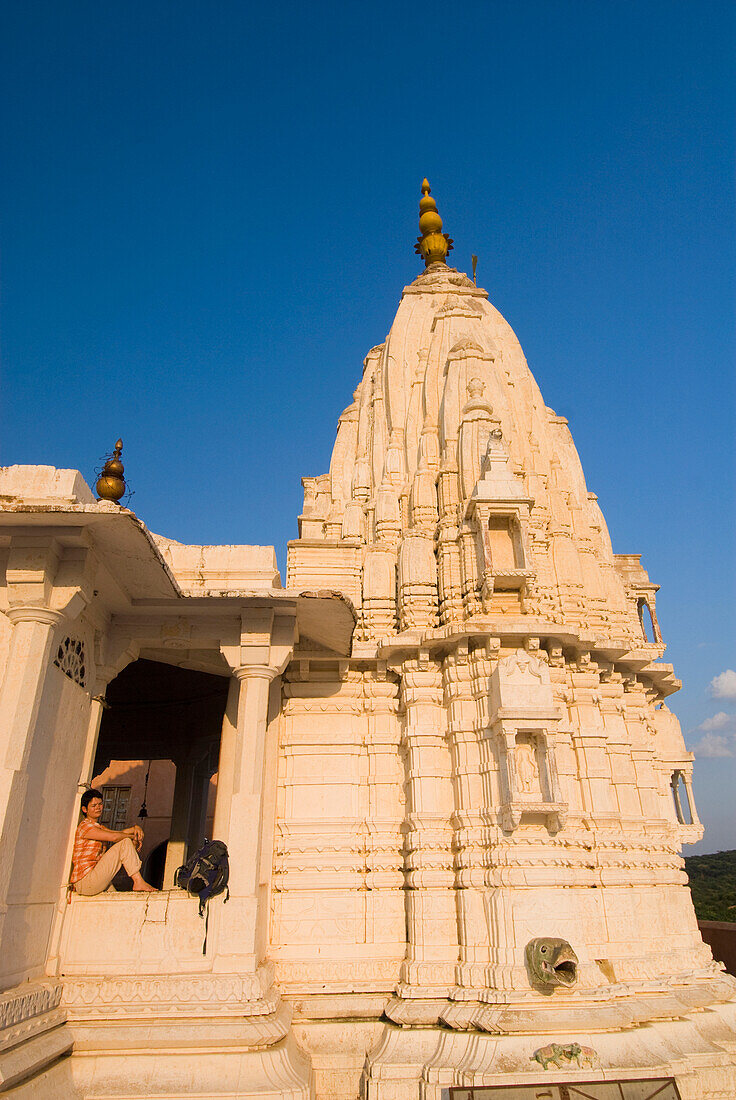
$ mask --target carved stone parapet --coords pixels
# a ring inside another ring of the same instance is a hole
[[[265,964],[252,975],[218,974],[191,975],[70,978],[64,982],[63,1003],[68,1010],[70,1019],[107,1018],[112,1011],[117,1016],[154,1015],[158,1018],[201,1017],[209,1016],[244,1017],[273,1016],[279,1006],[279,994],[273,984],[273,965]],[[277,1042],[288,1031],[288,1019],[284,1028],[276,1028],[271,1042]]]
[[[58,1008],[61,1000],[62,992],[62,983],[49,981],[40,983],[29,983],[25,986],[0,993],[0,1031],[5,1032],[8,1028],[28,1021]]]
[[[28,983],[18,988],[9,990],[0,994],[0,1054],[45,1032],[58,1027],[66,1022],[66,1011],[60,1004],[62,989],[61,983],[46,981],[37,983]]]
[[[48,1012],[58,1007],[61,999],[62,987],[59,982],[30,983],[26,986],[0,993],[0,1030],[4,1030],[11,1026]]]

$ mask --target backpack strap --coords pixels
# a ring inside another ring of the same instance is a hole
[[[199,895],[199,914],[201,917],[206,906],[207,906],[214,889],[214,882],[211,883],[202,890]]]
[[[206,954],[206,949],[208,932],[209,912],[209,903],[212,892],[212,887],[207,887],[201,893],[199,897],[199,914],[201,918],[204,914],[205,924],[205,932],[202,951],[203,956]],[[223,901],[223,904],[229,900],[230,896],[229,887],[225,886],[225,891],[226,895]]]
[[[202,950],[202,954],[205,955],[206,951],[208,931],[209,913],[209,907],[207,904],[206,906],[205,927],[205,931]],[[202,903],[200,900],[200,917],[202,914]]]

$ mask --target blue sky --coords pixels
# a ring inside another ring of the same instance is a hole
[[[327,470],[337,417],[350,400],[367,350],[386,336],[403,286],[419,272],[414,250],[420,181],[427,174],[455,248],[450,261],[466,271],[477,252],[479,281],[516,331],[548,404],[568,417],[591,490],[598,493],[617,552],[638,552],[662,591],[657,606],[671,659],[686,686],[672,701],[692,745],[701,745],[694,790],[709,831],[700,851],[736,846],[736,683],[715,679],[736,666],[734,639],[734,172],[736,7],[730,2],[540,2],[439,4],[111,2],[37,3],[4,6],[0,39],[2,291],[2,461],[79,468],[90,481],[100,456],[122,435],[134,509],[151,528],[185,542],[275,543],[282,565],[301,504],[300,477]]]

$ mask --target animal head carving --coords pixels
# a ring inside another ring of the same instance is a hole
[[[562,939],[552,938],[535,938],[526,945],[526,959],[532,983],[550,991],[557,986],[571,987],[576,983],[578,975],[578,959],[570,944]]]

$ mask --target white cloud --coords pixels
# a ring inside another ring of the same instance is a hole
[[[732,730],[736,731],[736,715],[731,714],[721,711],[704,721],[696,728],[700,731],[707,732],[727,730]]]
[[[731,669],[727,669],[712,680],[709,686],[709,690],[711,695],[716,698],[732,699],[736,700],[736,671]]]
[[[736,746],[731,738],[725,736],[712,733],[706,733],[699,743],[694,746],[692,750],[699,757],[719,758],[736,756]]]

